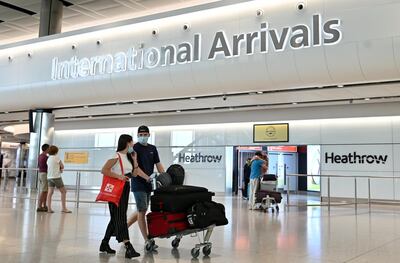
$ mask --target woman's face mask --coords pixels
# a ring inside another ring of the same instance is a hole
[[[133,146],[129,146],[128,151],[129,154],[131,154],[135,151],[134,150]]]

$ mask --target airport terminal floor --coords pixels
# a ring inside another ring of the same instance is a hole
[[[81,204],[79,209],[73,207],[73,203],[69,203],[69,207],[74,209],[72,214],[62,214],[59,206],[54,206],[55,214],[36,213],[36,201],[31,198],[9,198],[10,191],[0,193],[0,252],[1,262],[157,262],[280,262],[397,262],[400,258],[400,210],[398,206],[382,205],[373,205],[370,212],[367,205],[359,205],[357,210],[352,206],[337,206],[328,211],[327,207],[286,208],[283,201],[280,214],[266,213],[247,210],[246,201],[239,197],[225,196],[218,196],[216,200],[225,204],[229,225],[216,228],[212,236],[213,248],[210,257],[201,256],[195,261],[189,253],[197,238],[188,236],[183,238],[178,250],[172,250],[170,240],[162,239],[155,240],[159,246],[157,253],[145,254],[142,239],[137,225],[130,229],[130,234],[133,245],[143,256],[129,260],[124,259],[124,248],[113,239],[110,246],[118,251],[114,256],[99,254],[98,249],[109,219],[108,210],[103,204]],[[293,197],[294,203],[308,199],[315,202],[316,197]],[[129,211],[134,212],[134,206],[130,206]],[[60,204],[56,200],[55,205]]]

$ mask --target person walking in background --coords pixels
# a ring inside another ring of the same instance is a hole
[[[243,168],[243,182],[242,195],[244,199],[248,199],[248,186],[250,181],[251,165],[251,158],[248,158]]]
[[[122,194],[118,206],[111,202],[109,202],[110,219],[103,239],[100,246],[100,252],[104,252],[110,254],[116,254],[115,250],[111,249],[109,243],[111,236],[115,235],[118,242],[123,242],[126,249],[125,258],[131,258],[141,256],[135,250],[130,242],[127,220],[127,213],[130,190],[130,184],[129,180],[134,176],[137,176],[138,166],[135,153],[134,154],[133,145],[134,145],[132,136],[124,134],[119,137],[117,151],[105,164],[102,169],[102,173],[107,176],[119,179],[126,182],[125,183]],[[121,159],[122,164],[122,168],[118,159]]]
[[[47,199],[48,187],[47,173],[48,167],[47,168],[48,151],[50,146],[47,144],[43,144],[41,148],[43,152],[39,155],[38,159],[38,163],[39,173],[38,172],[39,188],[40,192],[38,200],[37,208],[37,212],[47,212],[48,208],[46,204]]]
[[[138,129],[138,142],[134,145],[134,149],[137,155],[137,159],[139,167],[138,176],[132,177],[132,191],[136,200],[137,212],[131,215],[128,221],[128,226],[130,226],[137,221],[146,245],[154,241],[148,239],[148,231],[146,221],[146,213],[148,209],[150,199],[150,195],[152,188],[150,182],[150,176],[154,171],[154,166],[156,166],[159,173],[165,172],[164,168],[160,161],[159,155],[156,146],[149,144],[148,140],[150,136],[150,132],[148,126],[140,126]],[[157,245],[153,245],[153,249],[157,249]]]
[[[267,169],[266,166],[266,161],[262,159],[262,153],[261,151],[257,151],[252,159],[251,165],[250,182],[250,191],[249,204],[249,208],[250,210],[255,209],[256,193],[257,189],[258,189],[260,177],[262,174],[263,169]]]
[[[61,175],[62,171],[63,173],[64,165],[58,156],[59,148],[53,145],[49,147],[48,152],[49,156],[47,160],[48,171],[47,172],[48,186],[49,188],[47,197],[48,211],[50,213],[55,213],[52,209],[52,197],[54,192],[54,188],[57,187],[61,194],[62,213],[73,213],[66,208],[66,191]]]

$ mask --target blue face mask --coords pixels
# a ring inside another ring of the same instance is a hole
[[[134,149],[131,145],[128,149],[128,153],[131,154],[134,152]]]
[[[137,138],[139,143],[142,144],[147,144],[149,137],[147,136],[140,136]]]

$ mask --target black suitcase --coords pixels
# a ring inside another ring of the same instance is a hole
[[[226,225],[229,223],[226,217],[225,213],[225,209],[224,205],[214,202],[201,202],[193,205],[188,211],[187,217],[189,224],[192,228],[205,228],[209,226],[214,224],[217,226],[221,226]]]
[[[163,194],[155,193],[151,198],[151,211],[154,212],[187,212],[189,208],[193,205],[198,202],[211,201],[214,193],[206,191],[206,192],[181,193],[178,194],[174,193],[161,193]]]
[[[188,185],[168,185],[170,186],[163,187],[158,189],[154,191],[155,195],[164,194],[177,194],[175,195],[182,194],[194,193],[203,192],[208,192],[208,189],[203,187],[192,186]]]

